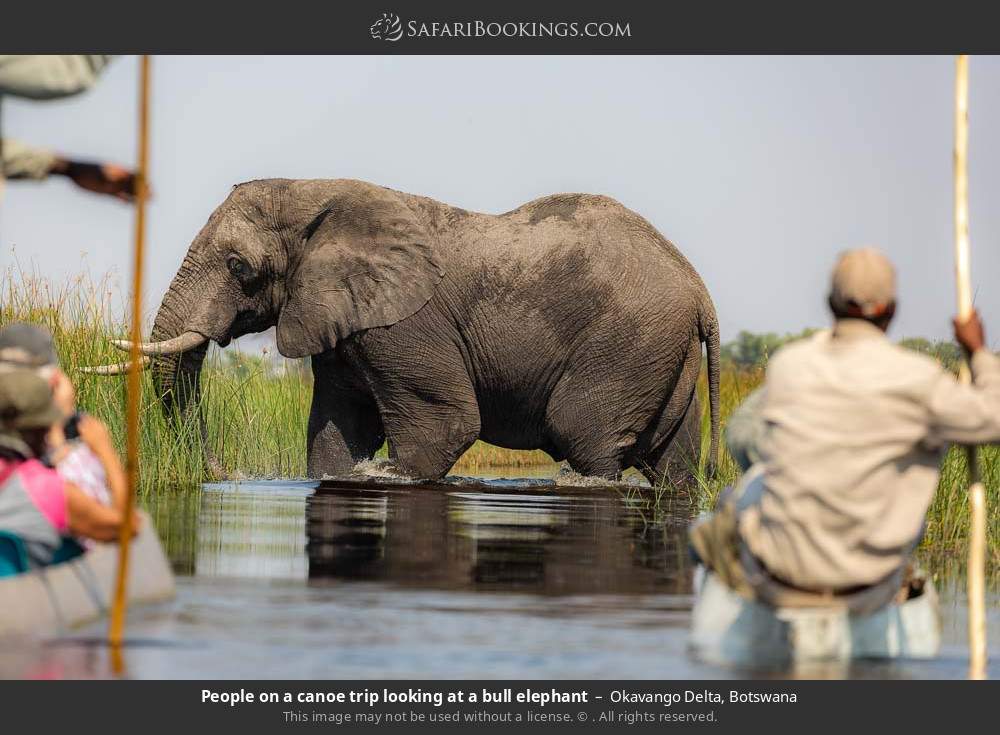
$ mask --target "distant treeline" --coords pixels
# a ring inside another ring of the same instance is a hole
[[[311,372],[309,359],[295,359],[285,358],[270,348],[264,348],[260,353],[250,353],[237,350],[213,350],[211,354],[218,357],[220,367],[230,372],[237,378],[244,379],[254,375],[259,375],[266,378],[274,378],[290,375],[294,375],[309,379]]]
[[[816,328],[808,328],[798,333],[788,333],[780,335],[776,333],[754,333],[747,331],[740,331],[736,338],[721,345],[721,355],[723,363],[733,367],[744,368],[754,368],[764,366],[771,355],[786,343],[807,337],[817,332]],[[898,345],[932,356],[948,368],[955,368],[963,356],[958,345],[950,341],[933,341],[920,337],[900,339]]]

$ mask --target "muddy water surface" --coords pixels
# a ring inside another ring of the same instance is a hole
[[[125,650],[125,676],[143,678],[717,678],[751,674],[697,664],[686,655],[685,643],[691,605],[691,570],[683,535],[692,512],[683,495],[657,495],[649,489],[631,486],[568,488],[543,477],[509,480],[495,478],[450,479],[428,487],[388,481],[308,483],[272,482],[208,485],[199,493],[166,493],[149,505],[178,577],[178,597],[173,603],[131,611],[127,634],[136,643]],[[949,678],[965,676],[965,612],[961,583],[947,576],[939,579],[945,622],[945,647],[938,661],[775,672],[766,675]],[[0,675],[23,677],[103,677],[113,675],[103,648],[63,642],[44,646],[9,646],[0,651]],[[993,589],[989,622],[994,661],[1000,660],[1000,598]],[[104,623],[74,633],[81,638],[103,634]]]

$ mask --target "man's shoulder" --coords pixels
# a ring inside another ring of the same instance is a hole
[[[888,358],[892,360],[894,365],[898,365],[900,370],[906,370],[914,375],[934,378],[946,372],[940,362],[931,356],[886,340],[882,349]]]
[[[933,379],[945,373],[944,367],[933,357],[899,345],[886,338],[859,340],[852,342],[850,349],[862,354],[866,363],[873,366],[880,365],[903,374],[912,376],[916,379]],[[786,369],[794,368],[805,362],[823,358],[832,343],[832,330],[823,330],[808,337],[789,343],[774,353],[768,368]]]

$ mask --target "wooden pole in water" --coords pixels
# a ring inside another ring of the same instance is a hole
[[[126,425],[127,429],[126,470],[128,483],[122,528],[119,538],[119,564],[109,630],[109,642],[114,647],[120,646],[123,639],[126,610],[126,590],[130,544],[132,531],[131,521],[138,483],[139,409],[141,386],[141,358],[139,347],[142,337],[142,298],[145,222],[145,206],[147,197],[150,58],[143,54],[140,58],[138,140],[138,161],[135,188],[136,213],[135,217],[131,328],[131,364],[128,372]]]
[[[985,679],[987,657],[985,607],[985,568],[986,534],[985,491],[979,476],[976,446],[967,447],[969,474],[970,530],[967,573],[968,607],[968,629],[970,653],[969,679]],[[956,62],[954,179],[955,265],[958,313],[960,319],[967,319],[973,312],[970,270],[970,247],[968,229],[967,151],[968,147],[968,55],[958,55]],[[961,367],[960,378],[963,382],[972,382],[969,366],[966,361]]]

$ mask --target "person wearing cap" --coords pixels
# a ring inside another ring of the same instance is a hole
[[[843,252],[834,268],[828,300],[834,319],[833,328],[780,348],[770,360],[763,384],[733,416],[726,437],[731,453],[747,470],[735,490],[722,494],[714,512],[693,524],[690,535],[693,552],[735,591],[752,598],[759,580],[745,573],[749,566],[788,588],[825,594],[845,594],[899,578],[922,534],[924,518],[937,485],[941,460],[948,444],[1000,443],[1000,360],[985,348],[984,330],[977,313],[953,324],[955,337],[970,357],[973,384],[964,385],[932,358],[893,344],[885,335],[896,310],[896,275],[890,260],[873,248]]]
[[[76,412],[75,391],[71,381],[60,368],[52,337],[47,330],[31,324],[16,323],[0,329],[0,372],[16,369],[33,369],[50,384],[56,405],[63,413],[63,421],[55,423],[48,437],[48,459],[64,478],[95,499],[107,505],[123,505],[127,488],[127,480],[119,457],[113,446],[109,432],[103,422],[90,415]]]
[[[67,535],[100,541],[111,541],[117,538],[124,518],[123,509],[104,505],[89,497],[40,460],[46,450],[46,438],[53,426],[63,421],[63,414],[55,405],[49,384],[34,371],[19,369],[0,373],[0,530],[17,535],[24,542],[30,566],[37,567],[51,564]],[[134,532],[137,522],[134,518],[131,524]]]

